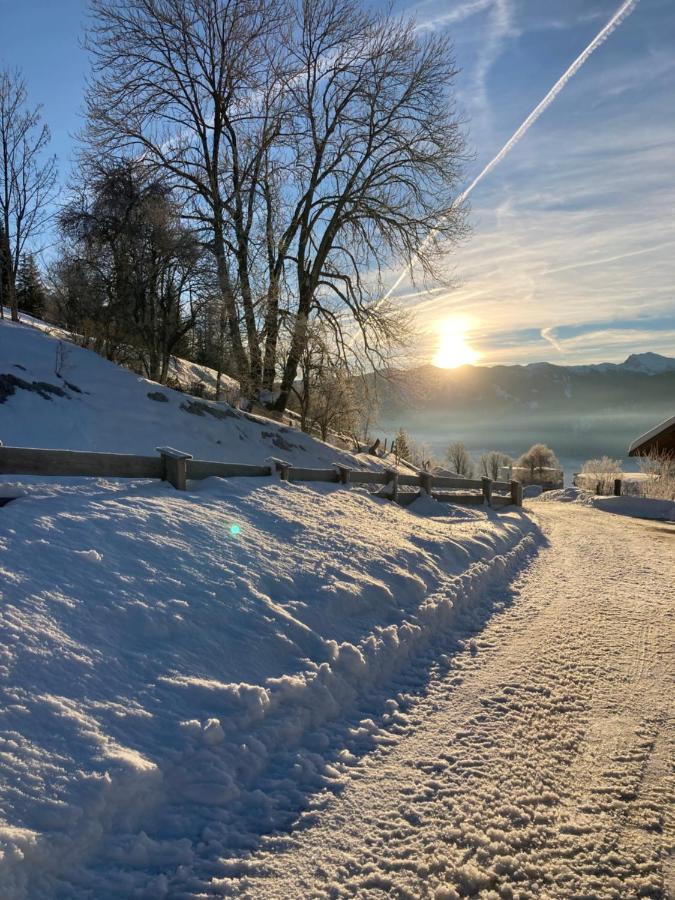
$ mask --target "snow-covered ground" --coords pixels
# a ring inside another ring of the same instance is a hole
[[[675,797],[666,779],[669,647],[673,624],[673,529],[603,514],[583,503],[533,502],[528,510],[460,509],[423,497],[406,509],[374,497],[365,489],[290,483],[272,479],[207,479],[178,494],[166,483],[128,480],[20,478],[0,475],[0,497],[21,496],[0,508],[0,899],[202,898],[211,896],[420,898],[663,897],[672,864],[673,824],[662,812]],[[167,443],[203,458],[262,463],[272,454],[308,466],[383,465],[371,457],[351,455],[279,425],[157,386],[84,350],[34,329],[0,322],[0,440],[7,444],[150,453]]]
[[[226,404],[200,400],[149,381],[89,351],[36,328],[0,320],[0,441],[6,445],[153,454],[157,446],[171,446],[193,454],[196,458],[239,463],[264,464],[269,456],[281,457],[296,464],[311,467],[329,467],[335,462],[366,467],[378,467],[375,458],[360,454],[358,460],[351,454],[334,448],[296,430],[236,410]]]
[[[364,489],[294,485],[270,479],[207,480],[181,495],[164,483],[70,479],[60,483],[27,483],[5,476],[5,492],[25,495],[0,509],[0,841],[0,894],[4,900],[61,897],[194,896],[208,881],[212,860],[253,844],[261,833],[286,823],[303,805],[306,793],[338,781],[352,754],[345,742],[345,725],[369,691],[380,688],[391,700],[383,712],[395,723],[406,704],[391,680],[449,635],[461,610],[480,610],[486,590],[505,581],[538,545],[538,531],[523,511],[460,510],[423,498],[407,510],[371,496]],[[351,744],[373,746],[379,727],[372,720],[356,726]]]
[[[289,835],[267,838],[258,852],[231,860],[225,876],[215,867],[210,892],[249,898],[428,898],[454,900],[463,897],[568,900],[572,898],[669,898],[675,889],[675,730],[673,724],[673,635],[675,631],[675,533],[666,527],[619,519],[579,505],[531,504],[551,543],[507,590],[494,597],[507,605],[432,678],[427,694],[396,718],[398,729],[389,729],[379,749],[350,768],[338,797],[322,791]]]
[[[580,504],[623,516],[651,520],[675,522],[675,501],[626,495],[618,496],[599,496],[574,486],[562,489],[542,493],[535,498],[536,502],[559,502]]]
[[[216,389],[218,382],[218,372],[212,368],[178,357],[172,356],[169,363],[169,376],[179,388],[190,391],[198,384],[206,397],[215,397]],[[39,330],[56,340],[81,346],[87,345],[81,335],[77,335],[62,328],[22,312],[19,319],[22,324]],[[238,381],[221,372],[220,383],[221,398],[233,401],[239,396],[240,387]],[[10,318],[10,309],[4,308],[7,322]]]

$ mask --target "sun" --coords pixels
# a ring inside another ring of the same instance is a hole
[[[480,358],[481,354],[470,346],[466,339],[466,333],[473,324],[472,320],[464,316],[456,316],[445,320],[440,325],[439,344],[435,355],[432,360],[432,364],[440,368],[454,368],[464,365],[476,363]]]

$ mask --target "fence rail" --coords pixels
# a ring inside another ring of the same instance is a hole
[[[316,482],[383,486],[376,496],[386,497],[406,506],[424,492],[440,501],[465,505],[486,504],[492,506],[514,505],[522,507],[522,485],[516,481],[494,481],[488,478],[468,479],[434,475],[426,472],[416,474],[400,473],[396,470],[364,471],[340,465],[327,469],[297,467],[281,459],[270,458],[270,465],[247,465],[195,459],[188,453],[169,447],[157,448],[158,457],[101,452],[11,447],[0,446],[0,474],[47,476],[81,476],[145,478],[166,480],[179,490],[186,490],[188,480],[200,480],[210,477],[269,477],[275,474],[288,482]],[[405,488],[420,488],[417,492]]]

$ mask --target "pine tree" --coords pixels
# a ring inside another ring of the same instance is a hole
[[[46,294],[36,262],[32,254],[25,254],[22,258],[17,275],[16,293],[17,297],[17,304],[20,310],[29,315],[39,318],[43,317],[46,306]]]
[[[407,460],[410,455],[410,440],[406,431],[401,427],[399,430],[393,443],[393,451],[397,465],[402,459]]]

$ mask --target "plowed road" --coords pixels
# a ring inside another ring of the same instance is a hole
[[[675,612],[675,535],[670,527],[629,519],[570,504],[532,503],[550,543],[517,579],[513,602],[482,629],[470,651],[460,654],[446,676],[436,680],[415,711],[416,727],[388,749],[363,759],[355,768],[346,789],[325,803],[314,821],[282,840],[272,839],[251,859],[245,876],[223,884],[223,891],[267,900],[316,897],[551,898],[668,897],[673,890],[674,860],[673,724]]]

